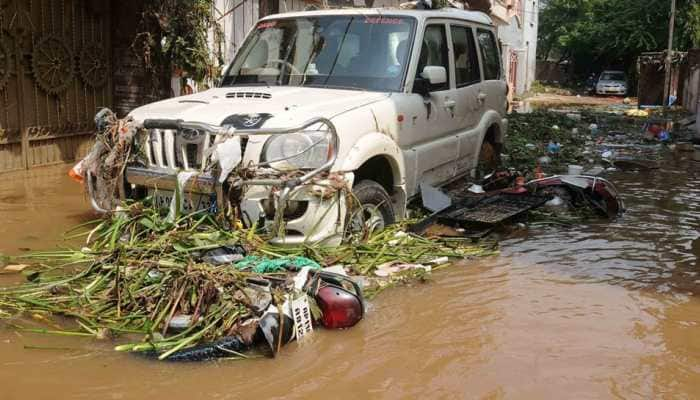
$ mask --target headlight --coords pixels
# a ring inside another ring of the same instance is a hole
[[[298,169],[315,169],[320,167],[326,163],[331,156],[332,152],[331,136],[329,132],[325,130],[309,130],[300,132],[281,135],[274,135],[269,138],[264,146],[263,157],[263,161],[268,163],[273,168],[280,170],[286,171]]]

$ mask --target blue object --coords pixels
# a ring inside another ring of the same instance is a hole
[[[664,130],[659,133],[658,138],[660,141],[665,142],[670,140],[670,134],[668,131]]]
[[[560,152],[561,146],[559,143],[550,142],[547,147],[547,151],[551,154],[556,154]]]

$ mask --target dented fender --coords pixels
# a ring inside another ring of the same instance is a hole
[[[376,132],[372,132],[364,135],[357,140],[351,149],[349,149],[343,158],[339,168],[342,171],[353,171],[361,167],[367,161],[376,156],[382,156],[387,158],[392,168],[392,174],[394,177],[394,185],[400,186],[404,184],[404,173],[405,169],[401,150],[392,138],[384,133]]]

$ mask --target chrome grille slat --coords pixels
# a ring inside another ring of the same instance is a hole
[[[151,138],[150,141],[153,154],[153,163],[157,166],[163,168],[165,167],[163,153],[163,139],[161,135],[161,130],[153,130],[150,134]]]
[[[175,153],[175,133],[171,130],[163,130],[163,149],[165,153],[166,167],[172,169],[176,169],[177,167]]]
[[[161,169],[174,170],[204,170],[207,166],[207,159],[204,155],[215,142],[216,136],[207,132],[199,137],[191,137],[183,138],[182,133],[171,130],[152,129],[147,134],[147,145],[145,151],[147,161],[149,166]],[[248,137],[242,137],[241,144],[242,153],[244,153]]]

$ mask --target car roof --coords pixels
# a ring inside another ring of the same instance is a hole
[[[447,7],[442,9],[430,10],[402,9],[398,8],[348,8],[292,12],[287,12],[268,16],[260,20],[313,16],[336,15],[356,15],[379,16],[384,15],[413,17],[422,20],[433,18],[445,18],[463,20],[488,25],[493,25],[491,18],[485,13],[478,11],[469,11],[456,8]]]

